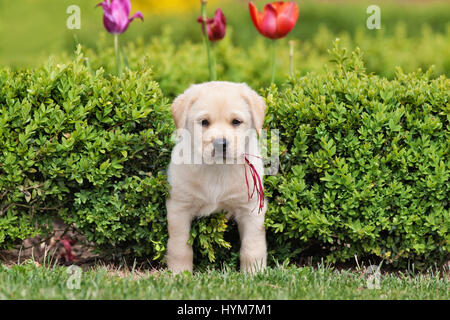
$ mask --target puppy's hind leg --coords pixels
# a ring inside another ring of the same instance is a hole
[[[264,211],[260,214],[250,214],[246,212],[236,215],[241,241],[240,256],[240,265],[241,271],[254,273],[265,269],[267,262],[267,250],[264,223]]]
[[[188,244],[188,239],[189,241],[192,216],[190,213],[186,212],[182,205],[172,199],[168,199],[167,202],[168,227],[169,237],[167,247],[167,253],[166,258],[168,269],[176,274],[187,270],[188,271],[192,272],[193,268],[193,251],[192,246]]]

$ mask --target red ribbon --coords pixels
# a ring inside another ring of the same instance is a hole
[[[255,192],[256,191],[258,198],[259,203],[258,210],[258,215],[263,210],[264,206],[264,194],[263,185],[261,179],[261,178],[258,173],[253,164],[248,160],[247,155],[252,156],[259,158],[261,158],[260,157],[248,154],[245,154],[244,157],[246,163],[244,165],[245,177],[248,193],[248,201],[253,198],[253,196]],[[249,181],[248,183],[247,169],[246,165],[248,166],[251,174],[251,177],[253,181],[253,189],[251,194],[250,196]]]

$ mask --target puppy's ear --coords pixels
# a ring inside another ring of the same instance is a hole
[[[193,87],[191,87],[182,94],[177,97],[173,102],[171,108],[173,118],[177,129],[183,129],[185,126],[188,112],[190,108],[195,101],[199,94],[195,94],[195,91]]]
[[[246,101],[249,106],[253,121],[253,124],[258,134],[261,135],[261,132],[264,121],[265,115],[266,105],[264,99],[260,96],[246,84],[242,84],[244,85],[244,90],[243,97]]]

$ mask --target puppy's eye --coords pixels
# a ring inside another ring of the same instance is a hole
[[[208,127],[209,125],[209,121],[205,119],[201,121],[201,125],[204,127]]]
[[[234,126],[238,126],[243,122],[237,119],[235,119],[232,121],[232,125]]]

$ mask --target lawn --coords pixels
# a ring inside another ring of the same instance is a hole
[[[58,267],[46,268],[30,262],[9,267],[0,266],[0,299],[329,299],[450,299],[450,287],[448,275],[430,271],[426,274],[384,273],[380,276],[379,289],[369,287],[368,276],[363,270],[337,270],[328,266],[304,267],[282,266],[267,269],[264,273],[253,276],[230,270],[212,270],[190,274],[173,275],[166,271],[137,270],[125,271],[119,268],[105,267],[98,267],[82,272],[78,289],[75,281],[69,281],[70,273],[66,267]],[[72,284],[75,288],[69,289],[67,283]]]

